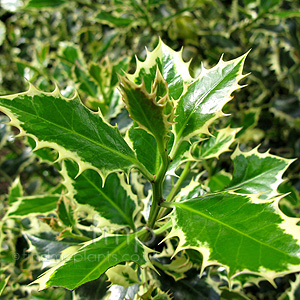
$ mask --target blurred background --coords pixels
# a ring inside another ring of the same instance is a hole
[[[183,0],[80,0],[0,0],[0,95],[22,92],[28,89],[28,81],[43,91],[52,91],[57,83],[64,96],[69,97],[77,90],[83,102],[92,110],[100,109],[107,120],[113,124],[117,122],[120,130],[128,124],[127,114],[120,102],[120,97],[116,88],[118,84],[118,73],[135,71],[136,54],[141,61],[146,57],[146,48],[153,51],[160,37],[166,45],[178,51],[183,48],[183,57],[185,61],[191,60],[190,71],[193,76],[197,76],[202,62],[206,68],[215,66],[223,53],[225,61],[238,57],[251,49],[245,63],[244,72],[250,74],[242,83],[248,86],[234,93],[234,100],[227,104],[224,111],[232,116],[220,121],[218,126],[242,127],[237,140],[242,150],[249,150],[260,145],[259,151],[265,151],[288,158],[300,158],[300,0]],[[30,146],[23,139],[15,138],[15,129],[5,125],[7,117],[0,113],[0,217],[4,215],[7,207],[7,195],[9,188],[19,175],[27,195],[56,186],[60,178],[54,166],[46,163],[41,163],[32,155]],[[27,284],[32,280],[34,271],[33,262],[26,255],[26,242],[17,231],[9,235],[1,255],[1,268],[12,268],[10,280],[0,272],[1,285],[9,286],[0,299],[101,299],[107,285],[104,280],[93,289],[87,284],[80,288],[76,297],[70,292],[61,289],[35,294],[33,289],[28,289]],[[295,161],[285,174],[287,181],[278,188],[283,193],[291,193],[281,203],[281,209],[290,217],[300,217],[300,161]],[[298,285],[294,284],[295,274],[279,280],[277,290],[268,283],[251,287],[247,293],[249,299],[291,299],[291,288],[296,294]],[[214,161],[209,164],[214,173],[223,168],[232,168],[228,164],[230,153],[221,157],[217,166]],[[192,294],[185,299],[215,299],[209,292],[207,296]],[[100,70],[101,76],[95,76],[95,70]],[[165,278],[166,285],[173,285]],[[177,287],[184,289],[183,283]],[[13,258],[17,253],[20,259]]]

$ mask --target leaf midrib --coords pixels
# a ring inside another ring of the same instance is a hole
[[[159,144],[161,141],[159,137],[159,135],[156,129],[158,127],[154,125],[150,122],[150,121],[145,113],[145,111],[142,106],[141,101],[136,101],[134,102],[138,105],[140,113],[142,114],[143,118],[146,122],[148,127],[149,133],[153,135],[157,143]],[[146,97],[146,99],[152,103],[153,103],[154,106],[159,107],[159,105],[157,105],[144,94]],[[135,121],[139,123],[144,127],[147,128],[145,125],[141,124],[141,122]],[[165,126],[164,126],[165,132],[164,137],[167,133],[167,131],[165,127]],[[164,123],[163,121],[163,126],[164,124],[165,125]],[[137,98],[135,97],[134,97],[135,99]],[[130,109],[130,106],[129,107]]]
[[[230,229],[231,230],[236,232],[242,236],[244,236],[254,241],[259,244],[266,246],[266,247],[283,254],[286,256],[288,256],[288,254],[287,253],[280,250],[281,249],[274,248],[274,247],[252,237],[245,233],[240,231],[237,229],[217,219],[213,218],[212,217],[201,212],[185,205],[184,203],[174,203],[171,205],[174,205],[176,207],[180,207],[195,214],[197,214],[212,221]]]
[[[135,158],[124,154],[97,142],[94,140],[88,138],[88,137],[81,134],[75,131],[70,130],[70,129],[60,125],[52,122],[44,118],[39,115],[32,114],[26,110],[26,114],[31,115],[29,116],[35,117],[48,123],[59,128],[78,136],[92,143],[113,153],[123,158],[128,160],[135,165],[138,166],[138,164]],[[12,107],[17,111],[22,113],[25,111],[23,111],[18,108],[14,106],[10,106]],[[13,115],[15,119],[20,120],[15,115],[10,108],[10,113]],[[31,134],[36,135],[33,133],[27,133],[27,132],[21,123],[19,126],[23,128],[27,134]],[[55,142],[54,143],[60,146],[62,146]],[[62,147],[69,151],[66,147]],[[51,143],[53,142],[49,141],[47,142]],[[76,151],[73,152],[77,153]],[[83,159],[82,156],[81,159]]]
[[[116,208],[116,209],[123,217],[128,223],[132,229],[134,229],[134,225],[131,219],[126,215],[120,207],[116,205],[114,201],[111,199],[96,185],[83,173],[82,176],[85,177],[86,180],[101,194],[112,206]]]
[[[242,188],[243,188],[244,185],[248,183],[250,183],[255,180],[263,176],[264,175],[272,173],[272,169],[270,169],[265,172],[261,173],[256,176],[250,177],[250,178],[239,183],[233,186],[229,186],[224,190],[227,191],[235,189]],[[266,192],[270,191],[268,190],[264,191]],[[279,173],[278,171],[277,176]],[[271,188],[270,189],[271,191]]]
[[[232,70],[214,84],[212,88],[211,88],[199,98],[199,100],[194,102],[194,104],[189,115],[183,123],[182,127],[179,132],[178,135],[178,140],[180,139],[183,132],[186,127],[186,126],[194,113],[198,108],[199,103],[200,103],[210,94],[211,94],[220,83],[227,78],[227,76],[231,74]],[[190,84],[192,85],[193,83],[197,84],[195,83],[201,79],[202,78],[197,78],[199,79]],[[189,92],[187,91],[183,96],[187,94]],[[236,67],[235,65],[233,69]],[[215,114],[214,112],[211,113]]]
[[[120,250],[128,241],[126,238],[122,243],[121,243],[113,250],[95,267],[87,274],[77,283],[76,282],[76,286],[78,286],[82,284],[86,279],[98,269],[114,254]],[[79,250],[74,256],[80,252]],[[130,243],[132,239],[132,237],[131,236]],[[84,250],[85,247],[81,249]],[[115,263],[118,264],[118,263],[119,262]]]

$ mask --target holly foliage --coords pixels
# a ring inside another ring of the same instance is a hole
[[[100,3],[73,1],[77,8],[83,10],[83,16],[68,14],[68,21],[81,30],[72,40],[64,41],[62,36],[73,32],[58,21],[63,17],[57,12],[69,12],[66,1],[31,1],[17,8],[35,18],[25,25],[31,28],[35,43],[34,51],[25,46],[23,55],[14,59],[13,73],[4,66],[3,87],[0,99],[1,136],[1,182],[6,193],[0,222],[1,250],[0,297],[20,297],[29,299],[159,299],[259,299],[265,295],[258,287],[266,284],[270,300],[277,292],[282,299],[293,299],[297,293],[300,260],[299,201],[296,188],[284,183],[283,176],[298,154],[297,143],[286,145],[293,155],[282,157],[266,150],[277,142],[274,129],[262,131],[262,112],[268,108],[266,120],[272,116],[278,126],[283,123],[295,133],[299,129],[297,109],[293,115],[283,103],[283,89],[293,98],[298,95],[296,70],[298,57],[292,45],[297,44],[296,33],[291,29],[298,26],[297,19],[299,15],[292,2],[265,1],[232,1],[231,5],[214,6],[208,1],[172,5],[164,1],[149,1],[146,7],[134,0],[122,4],[113,0],[110,6]],[[12,45],[19,37],[9,24],[22,28],[26,21],[11,18],[19,12],[10,12],[6,3],[0,42],[4,51],[0,59],[5,62],[10,48],[1,37],[2,30]],[[12,87],[11,78],[17,73],[28,78],[30,84],[26,92],[14,93],[25,87],[21,79]],[[51,39],[54,24],[59,24],[61,37]],[[264,71],[258,59],[262,55],[267,57],[268,65]],[[129,59],[134,52],[145,59],[137,58],[135,64]],[[177,52],[167,45],[177,48],[180,43],[188,45]],[[101,26],[103,35],[94,34],[96,26]],[[297,172],[297,161],[289,169],[292,174]],[[185,58],[197,53],[195,59],[189,63]],[[269,51],[254,45],[269,44]],[[282,139],[287,139],[291,133],[282,132]],[[251,73],[246,80],[244,67],[248,73],[251,64]],[[136,40],[139,32],[143,30],[143,38]],[[293,184],[298,182],[296,176],[290,176]],[[56,10],[51,19],[46,12]],[[204,12],[208,22],[201,24]],[[147,43],[152,50],[141,50]],[[218,26],[211,20],[219,16]],[[269,82],[277,82],[270,90]],[[24,39],[31,40],[29,32]],[[29,53],[35,53],[28,62]],[[262,142],[261,148],[254,145]]]

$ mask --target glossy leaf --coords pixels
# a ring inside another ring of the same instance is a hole
[[[90,170],[86,170],[77,177],[76,176],[78,172],[77,166],[72,161],[65,161],[62,173],[64,180],[64,184],[68,190],[70,197],[73,197],[78,203],[91,208],[96,212],[100,214],[101,218],[106,220],[107,225],[117,224],[118,225],[127,225],[135,229],[134,218],[136,214],[137,202],[136,196],[131,191],[129,185],[125,183],[123,179],[115,173],[109,175],[106,179],[105,184],[97,172]]]
[[[225,128],[216,132],[214,136],[211,136],[207,139],[202,142],[200,142],[198,147],[196,147],[193,151],[193,155],[195,158],[200,160],[214,158],[219,158],[219,155],[227,151],[230,151],[229,147],[233,142],[235,140],[235,136],[239,129]]]
[[[177,52],[173,50],[167,46],[160,40],[157,46],[152,52],[147,51],[147,56],[144,62],[137,60],[137,66],[136,70],[134,74],[126,74],[130,81],[135,83],[139,85],[144,82],[146,90],[150,93],[151,91],[151,86],[154,82],[158,68],[163,77],[166,81],[168,88],[169,93],[169,97],[177,100],[183,92],[184,87],[184,83],[189,83],[192,79],[189,72],[189,63],[185,63],[182,58],[182,51]]]
[[[32,235],[27,233],[26,232],[25,237],[29,243],[30,246],[35,248],[40,257],[48,261],[52,261],[52,262],[59,259],[60,257],[60,252],[67,248],[71,246],[76,246],[79,244],[69,242],[57,241],[53,235],[54,234],[52,234],[48,232],[42,232],[38,235]],[[77,247],[80,248],[80,246]]]
[[[150,262],[148,258],[149,249],[144,246],[137,238],[137,234],[132,234],[130,235],[122,235],[106,236],[100,237],[84,244],[80,249],[76,250],[67,248],[62,254],[61,262],[56,266],[45,273],[39,278],[33,282],[39,284],[39,290],[44,289],[50,286],[61,286],[72,290],[86,282],[94,280],[98,278],[111,267],[116,265],[122,262],[131,261],[143,266],[150,266]]]
[[[113,127],[103,121],[100,115],[89,110],[81,103],[79,98],[76,94],[72,99],[67,99],[62,96],[57,89],[51,93],[45,93],[37,90],[31,85],[27,92],[6,97],[0,97],[0,109],[11,118],[10,124],[19,128],[22,135],[27,135],[35,139],[37,148],[47,147],[55,149],[59,152],[59,159],[69,158],[75,161],[80,166],[79,173],[86,169],[94,169],[104,178],[110,173],[116,171],[121,171],[128,172],[133,167],[139,164],[133,152],[123,139],[116,127]]]
[[[136,127],[135,124],[128,130],[129,138],[132,142],[132,146],[136,153],[138,159],[147,169],[151,174],[156,174],[159,169],[161,164],[161,160],[155,138],[144,130]]]
[[[49,212],[53,211],[57,207],[57,203],[60,197],[60,195],[43,195],[39,196],[29,196],[17,198],[19,199],[11,205],[7,213],[8,218],[9,217],[14,216],[27,216],[31,214],[40,214]]]
[[[129,112],[130,116],[139,126],[141,128],[145,130],[155,138],[158,145],[165,148],[169,137],[170,127],[173,123],[174,113],[173,105],[169,98],[167,84],[158,69],[152,86],[150,92],[147,91],[144,82],[139,85],[136,84],[124,76],[120,80],[120,88],[123,100],[126,104],[126,107]]]
[[[226,103],[232,98],[231,96],[232,92],[241,87],[238,83],[245,76],[241,74],[243,66],[247,53],[239,58],[226,62],[221,59],[217,65],[211,69],[206,69],[202,67],[200,75],[192,83],[187,86],[186,90],[180,98],[176,109],[175,116],[177,114],[175,128],[175,144],[179,141],[186,140],[197,134],[208,134],[208,127],[215,119],[224,115],[221,110]]]
[[[182,202],[178,202],[166,205],[174,208],[171,216],[173,227],[168,237],[179,236],[179,243],[176,253],[182,250],[191,248],[200,252],[203,256],[202,272],[207,265],[220,264],[226,267],[229,277],[234,277],[241,273],[252,273],[260,275],[272,282],[275,277],[300,270],[300,237],[299,228],[296,224],[300,220],[287,217],[279,210],[278,205],[279,198],[267,201],[258,199],[256,195],[244,195],[231,192],[222,192],[206,195]]]
[[[232,179],[230,183],[226,188],[228,190],[235,190],[240,193],[261,193],[260,198],[269,198],[278,195],[277,188],[283,181],[282,176],[285,171],[294,160],[285,159],[281,157],[269,154],[268,152],[264,153],[259,153],[256,148],[248,152],[241,152],[237,147],[235,151],[232,155],[232,159],[234,164],[234,170]]]
[[[210,178],[208,179],[207,186],[208,187],[210,192],[214,192],[221,191],[231,182],[232,177],[230,173],[227,173],[223,170],[221,170],[221,171],[214,175]]]

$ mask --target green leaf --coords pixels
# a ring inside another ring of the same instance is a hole
[[[232,177],[230,173],[227,173],[223,170],[221,170],[221,171],[214,175],[209,179],[207,183],[207,187],[208,187],[210,192],[214,192],[223,190],[231,181]]]
[[[75,208],[73,204],[73,207],[72,205],[69,199],[68,199],[64,196],[62,196],[59,200],[57,204],[57,215],[59,219],[62,223],[63,225],[73,227],[73,226],[76,222],[74,217],[73,212]]]
[[[62,96],[57,89],[51,93],[45,93],[37,90],[31,85],[27,92],[0,98],[0,109],[11,118],[10,125],[16,126],[20,131],[20,135],[26,135],[35,139],[36,143],[36,149],[47,147],[55,149],[59,152],[59,159],[69,158],[75,161],[79,166],[79,174],[86,169],[95,169],[104,179],[110,172],[120,171],[129,172],[131,168],[140,164],[135,157],[134,153],[123,139],[117,127],[113,127],[105,122],[98,113],[93,113],[82,104],[77,94],[71,99],[67,99]]]
[[[157,69],[157,67],[165,80],[166,80],[169,92],[169,97],[177,100],[183,92],[184,88],[184,83],[189,83],[192,79],[189,72],[189,63],[185,63],[182,58],[182,50],[177,52],[166,46],[160,39],[158,45],[152,52],[147,51],[147,56],[144,62],[137,60],[137,66],[136,70],[134,74],[126,74],[127,78],[129,78],[131,82],[135,82],[136,84],[140,84],[144,83],[146,89],[150,94],[151,90],[151,87],[155,80]]]
[[[25,7],[28,8],[35,8],[39,9],[44,8],[52,8],[60,6],[66,3],[66,0],[29,0]]]
[[[173,105],[169,98],[168,91],[168,87],[159,70],[158,69],[150,92],[146,91],[145,82],[139,85],[136,84],[124,76],[120,78],[120,88],[124,103],[125,102],[131,118],[136,121],[140,128],[144,129],[150,134],[154,136],[159,147],[161,146],[164,152],[169,137],[170,127],[173,123],[174,113]]]
[[[300,11],[294,10],[285,10],[287,11],[282,11],[272,12],[271,14],[272,16],[276,16],[281,18],[285,18],[300,17]]]
[[[33,196],[19,197],[17,201],[12,204],[9,208],[7,215],[8,217],[15,216],[27,216],[31,214],[40,214],[50,212],[54,210],[55,210],[58,201],[61,196],[59,195],[43,195],[39,196]]]
[[[110,25],[116,27],[126,27],[132,24],[135,20],[131,18],[121,17],[117,17],[112,14],[104,11],[102,11],[96,15],[95,18],[96,20],[101,22],[102,23]]]
[[[256,148],[248,152],[241,152],[237,147],[231,157],[234,163],[234,170],[232,180],[225,190],[235,190],[236,192],[249,194],[250,193],[261,193],[260,198],[265,199],[278,195],[277,188],[283,181],[282,176],[285,171],[294,160],[287,159],[277,156],[269,154],[268,152],[264,153],[259,153]]]
[[[281,2],[280,0],[260,0],[259,3],[259,7],[262,12],[264,12],[268,11],[268,10],[273,8]]]
[[[76,64],[74,71],[77,81],[79,85],[79,89],[83,91],[88,95],[96,98],[97,96],[97,86],[91,79],[87,73],[81,68],[77,65]]]
[[[272,282],[275,277],[300,270],[300,238],[299,229],[297,225],[298,219],[290,218],[284,215],[278,208],[279,197],[268,201],[259,199],[256,195],[244,195],[231,192],[222,192],[213,194],[209,194],[182,202],[168,203],[164,206],[175,207],[171,215],[173,227],[168,237],[179,236],[179,244],[174,255],[184,249],[193,249],[199,251],[203,256],[202,272],[208,265],[221,264],[226,268],[230,278],[242,273],[251,273],[260,275]]]
[[[246,54],[236,59],[226,62],[221,59],[217,65],[211,69],[207,70],[203,66],[200,75],[192,83],[187,86],[186,90],[180,98],[176,110],[175,115],[178,115],[175,119],[176,123],[174,127],[175,129],[175,143],[190,139],[193,136],[197,134],[209,134],[208,127],[214,120],[224,115],[221,110],[226,103],[232,98],[231,96],[232,92],[241,87],[238,83],[238,81],[245,77],[242,73],[243,66],[247,53]]]
[[[18,200],[19,197],[23,196],[23,188],[20,181],[20,180],[19,176],[13,183],[10,188],[8,196],[8,201],[10,205]]]
[[[144,165],[151,174],[156,174],[159,169],[161,164],[161,160],[155,138],[144,130],[136,127],[136,124],[132,124],[134,125],[129,129],[128,133],[137,157],[140,162]]]
[[[26,233],[25,232],[25,237],[27,240],[30,246],[35,248],[40,257],[44,259],[49,261],[52,260],[52,261],[57,260],[60,258],[60,252],[67,248],[71,246],[77,246],[78,250],[81,247],[74,243],[68,242],[59,241],[55,240],[55,236],[52,234],[48,232],[42,232],[38,234],[40,235],[33,235]]]
[[[6,286],[7,285],[10,278],[10,274],[9,276],[5,276],[7,277],[3,280],[1,277],[0,284],[0,296],[1,296]]]
[[[175,172],[178,167],[183,163],[187,161],[194,161],[195,159],[191,154],[191,146],[190,142],[186,141],[183,141],[177,149],[175,156],[174,155],[170,161],[169,167],[167,173],[169,175],[177,176]],[[169,141],[168,148],[168,153],[170,153],[172,146],[174,142],[174,136],[172,133]]]
[[[196,159],[201,160],[203,160],[213,158],[219,158],[219,155],[227,151],[230,151],[229,146],[234,142],[235,138],[236,135],[239,130],[240,129],[234,129],[227,127],[229,128],[220,129],[220,130],[216,132],[215,136],[212,136],[202,142],[200,142],[198,147],[196,147],[193,151],[193,155]]]
[[[72,161],[65,161],[61,172],[64,178],[64,184],[68,190],[71,198],[72,196],[78,203],[92,208],[96,212],[100,214],[100,216],[106,220],[107,225],[117,224],[118,225],[127,225],[134,229],[135,227],[134,222],[134,218],[136,214],[137,202],[136,196],[131,192],[130,187],[122,178],[115,173],[109,175],[106,179],[105,184],[97,172],[90,170],[83,171],[80,176],[76,177],[78,172],[77,167]]]
[[[41,290],[51,286],[58,286],[73,290],[77,287],[87,282],[98,278],[110,268],[122,262],[131,261],[136,263],[141,266],[151,266],[148,256],[150,249],[146,248],[137,238],[144,231],[136,234],[126,235],[103,236],[86,243],[78,250],[71,249],[68,251],[69,248],[63,251],[61,261],[58,265],[44,273],[44,274],[31,284],[39,283],[39,289]]]

